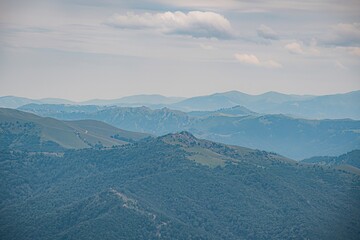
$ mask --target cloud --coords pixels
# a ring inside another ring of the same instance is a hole
[[[330,31],[327,36],[323,37],[321,40],[321,42],[328,45],[343,46],[360,46],[360,23],[338,23],[340,24],[333,25],[330,30]]]
[[[356,56],[360,57],[360,47],[350,47],[349,49],[350,53]]]
[[[236,55],[235,53],[235,58],[240,62],[244,64],[250,65],[259,66],[270,68],[281,68],[282,66],[281,64],[273,60],[261,61],[259,58],[252,54],[243,54],[237,53]]]
[[[235,54],[235,58],[239,61],[243,63],[254,65],[260,65],[260,61],[259,60],[255,55],[249,54]]]
[[[177,12],[152,13],[134,14],[136,13],[129,12],[125,14],[117,14],[111,17],[106,23],[107,25],[118,28],[129,29],[154,29],[166,34],[173,34],[186,35],[198,38],[202,37],[209,38],[215,37],[213,38],[225,39],[234,37],[234,32],[229,21],[222,15],[212,12],[191,11],[187,13],[176,11]]]
[[[290,43],[286,45],[285,44],[285,49],[287,49],[289,53],[296,54],[304,54],[304,50],[303,50],[301,45],[299,43],[295,42],[291,43]]]
[[[215,47],[209,44],[200,44],[200,47],[205,50],[214,50],[215,48]]]
[[[317,47],[317,43],[315,39],[312,39],[310,43],[304,44],[301,42],[295,42],[289,43],[284,46],[287,51],[292,54],[299,55],[315,56],[319,56],[320,55],[320,51]]]
[[[346,67],[339,61],[335,61],[335,66],[340,69],[342,70],[346,70],[348,68]]]
[[[278,35],[274,30],[269,27],[265,25],[261,25],[257,30],[257,32],[258,36],[264,38],[264,39],[275,40],[279,39]]]
[[[340,49],[346,52],[351,55],[355,56],[360,57],[360,47],[345,47],[339,46],[341,47],[337,47],[335,48]]]

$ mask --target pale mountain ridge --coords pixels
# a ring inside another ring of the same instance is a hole
[[[307,95],[297,95],[289,94],[291,95],[275,92],[268,92],[261,94],[255,95],[247,94],[239,91],[231,91],[220,93],[215,93],[210,95],[198,96],[186,99],[178,103],[172,104],[171,108],[187,111],[213,111],[222,108],[226,108],[233,107],[239,105],[246,107],[256,111],[250,107],[255,103],[270,103],[277,104],[289,101],[298,100],[300,101],[314,98],[317,96]]]
[[[347,93],[320,96],[302,95],[290,95],[274,92],[269,92],[258,95],[251,95],[236,91],[228,92],[190,98],[180,102],[171,105],[170,108],[186,111],[213,111],[222,108],[229,108],[238,105],[244,106],[254,112],[270,114],[286,114],[296,117],[312,119],[322,119],[327,118],[332,119],[347,118],[360,119],[360,95],[360,91],[355,91]]]
[[[32,99],[28,98],[13,96],[2,96],[4,97],[0,97],[0,107],[5,108],[16,108],[29,104],[69,104],[67,105],[79,104],[76,102],[59,98],[52,98]]]
[[[172,104],[183,100],[186,98],[178,97],[167,97],[162,95],[156,94],[144,94],[140,95],[136,95],[128,96],[117,99],[111,99],[107,100],[101,99],[94,99],[86,101],[81,102],[81,104],[86,105],[138,105],[136,106],[143,105],[147,105],[168,104]]]
[[[0,97],[0,107],[9,108],[17,108],[21,106],[33,103],[42,104],[39,100],[35,100],[27,98],[12,96],[2,96],[4,97]]]
[[[317,119],[341,119],[345,118],[360,119],[360,91],[355,91],[347,93],[320,96],[304,95],[290,95],[274,92],[269,92],[257,95],[252,95],[236,91],[227,92],[189,98],[167,97],[160,95],[136,95],[110,100],[92,100],[81,102],[74,102],[62,99],[45,99],[35,100],[23,98],[11,97],[9,96],[0,98],[0,107],[17,108],[24,105],[33,103],[38,104],[49,103],[79,105],[91,105],[112,106],[110,105],[133,107],[147,106],[153,109],[159,109],[166,107],[187,112],[202,111],[215,111],[219,109],[234,107],[240,105],[254,112],[265,114],[284,114],[293,116],[298,118]]]
[[[73,101],[65,99],[59,98],[51,98],[33,99],[21,97],[13,96],[6,96],[0,97],[0,107],[9,108],[17,108],[29,104],[53,104],[76,105],[90,105],[109,106],[113,105],[132,106],[140,106],[145,105],[149,106],[156,105],[167,105],[175,103],[186,99],[182,97],[167,97],[162,95],[156,94],[144,94],[142,95],[136,95],[128,96],[116,99],[94,99],[83,101]]]

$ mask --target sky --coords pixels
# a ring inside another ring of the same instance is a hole
[[[296,1],[282,0],[273,1],[261,0],[238,1],[234,0],[211,1],[197,0],[141,0],[135,1],[101,0],[0,0],[0,96],[12,95],[33,98],[62,98],[79,101],[97,98],[109,99],[138,94],[157,94],[188,97],[235,90],[251,94],[258,94],[271,91],[293,94],[307,94],[320,95],[349,92],[360,89],[360,0],[300,0]]]

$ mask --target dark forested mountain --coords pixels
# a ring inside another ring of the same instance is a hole
[[[358,239],[360,232],[360,179],[358,175],[324,166],[301,164],[273,153],[226,145],[198,139],[186,132],[182,132],[144,140],[108,150],[85,149],[81,150],[67,150],[64,155],[30,154],[23,152],[10,152],[5,149],[0,152],[0,231],[1,239],[196,239]]]
[[[144,132],[159,135],[185,130],[189,131],[199,137],[220,142],[277,152],[284,155],[298,160],[318,155],[337,155],[351,150],[360,148],[360,121],[347,119],[337,120],[309,120],[293,118],[283,115],[261,115],[250,112],[240,106],[211,112],[203,112],[187,113],[166,108],[154,110],[144,107],[137,108],[103,107],[97,111],[96,106],[75,106],[53,105],[41,105],[33,104],[21,107],[20,109],[44,116],[49,116],[65,120],[86,119],[100,120],[117,127],[131,131]]]
[[[15,149],[20,149],[32,151],[50,151],[61,150],[65,148],[75,149],[93,147],[110,147],[114,145],[120,145],[135,141],[149,136],[148,134],[125,131],[99,121],[91,120],[67,121],[62,121],[51,118],[46,118],[12,109],[0,108],[0,149],[8,148]]]
[[[339,156],[317,156],[302,160],[302,162],[307,163],[313,163],[328,166],[334,166],[341,167],[343,168],[348,166],[352,167],[357,168],[357,172],[360,173],[360,150],[354,150],[347,153],[343,154]]]

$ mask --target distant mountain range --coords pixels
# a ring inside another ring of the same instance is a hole
[[[147,137],[151,135],[142,133],[138,133],[122,130],[102,122],[93,120],[66,121],[62,121],[51,118],[40,117],[33,114],[11,109],[0,108],[0,150],[4,148],[33,151],[62,151],[65,149],[77,149],[94,147],[99,148],[109,147],[121,145],[136,141]]]
[[[183,100],[186,98],[176,97],[167,97],[160,95],[153,94],[155,95],[137,95],[125,97],[117,99],[112,99],[108,100],[102,99],[94,99],[86,101],[80,102],[76,102],[64,99],[56,98],[32,99],[13,96],[8,96],[0,97],[0,107],[7,108],[17,108],[24,105],[33,103],[38,104],[56,104],[79,105],[90,105],[109,106],[113,105],[130,106],[146,106],[161,105],[172,104]]]
[[[259,95],[250,95],[235,91],[230,92],[220,93],[207,96],[196,97],[187,99],[169,106],[169,108],[186,111],[212,111],[221,108],[227,108],[239,105],[243,106],[251,110],[259,113],[276,114],[283,114],[292,115],[296,117],[315,119],[322,119],[326,118],[335,119],[347,118],[360,119],[360,91],[357,91],[344,94],[339,94],[323,96],[310,96],[288,95],[274,92],[270,92]]]
[[[339,120],[309,120],[293,118],[283,115],[260,115],[240,106],[214,111],[183,112],[166,108],[153,110],[146,107],[131,108],[127,107],[70,106],[66,105],[40,105],[32,104],[20,107],[19,109],[37,114],[41,116],[53,117],[63,120],[73,120],[90,119],[102,121],[125,130],[161,135],[174,132],[186,130],[199,137],[224,143],[271,151],[299,160],[318,155],[338,155],[351,150],[360,148],[360,121],[347,119]]]
[[[288,95],[275,92],[268,92],[263,94],[257,95],[251,95],[247,94],[237,91],[229,91],[231,92],[217,93],[211,95],[194,97],[186,99],[180,102],[176,103],[171,106],[172,108],[187,111],[211,111],[216,110],[222,108],[227,108],[232,107],[236,105],[241,105],[249,108],[253,110],[261,112],[265,109],[268,109],[268,105],[279,104],[291,101],[301,101],[311,99],[316,96],[310,96]]]
[[[360,119],[360,91],[356,91],[342,94],[326,95],[322,96],[300,95],[290,95],[274,92],[269,92],[258,95],[251,95],[236,91],[213,94],[211,95],[194,97],[190,98],[168,97],[157,95],[138,95],[109,100],[92,100],[76,103],[71,101],[60,99],[47,99],[35,100],[9,96],[0,98],[0,107],[17,108],[27,104],[35,103],[38,104],[61,104],[84,105],[109,105],[135,107],[146,106],[155,109],[160,109],[164,107],[187,112],[198,111],[215,111],[219,109],[240,106],[247,108],[250,111],[265,114],[281,114],[290,115],[296,117],[312,119],[342,119],[347,118]]]
[[[273,153],[226,145],[199,139],[187,132],[181,132],[154,138],[148,138],[134,143],[105,150],[86,149],[80,150],[65,150],[64,154],[32,153],[5,148],[0,151],[0,177],[1,183],[0,200],[0,235],[2,240],[15,239],[115,239],[207,239],[212,240],[227,239],[231,240],[246,239],[358,239],[360,226],[360,180],[358,175],[328,167],[300,163]]]

